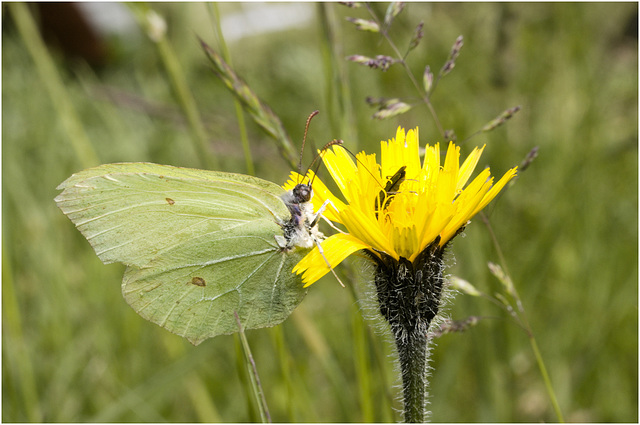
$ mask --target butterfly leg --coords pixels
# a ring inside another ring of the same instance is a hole
[[[318,210],[312,223],[311,224],[312,227],[316,225],[321,217],[326,223],[332,228],[340,233],[344,234],[347,233],[338,228],[329,220],[322,214],[326,208],[326,206],[330,204],[330,205],[334,207],[334,210],[338,210],[337,209],[330,199],[327,199]]]
[[[327,206],[330,205],[337,211],[337,209],[333,203],[330,199],[328,199],[324,201],[324,202],[315,214],[314,220],[312,221],[311,225],[312,227],[316,225],[321,217]],[[339,230],[340,229],[335,228],[332,224],[333,229]]]
[[[324,251],[319,241],[315,240],[317,246],[320,253],[326,264],[330,269],[334,276],[338,281],[343,288],[345,287],[345,286],[341,280],[337,275],[333,268],[324,254]]]
[[[329,226],[340,233],[345,234],[347,234],[347,232],[345,232],[337,227],[328,219],[324,216],[322,216],[322,219],[326,222],[327,222]]]
[[[328,198],[321,206],[315,214],[315,216],[312,222],[310,223],[311,227],[313,227],[317,225],[317,224],[328,204],[330,204],[335,207],[332,202]]]

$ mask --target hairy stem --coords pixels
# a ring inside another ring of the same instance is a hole
[[[428,333],[429,326],[438,313],[444,288],[443,272],[444,268],[443,258],[444,248],[439,247],[437,239],[412,262],[402,257],[397,260],[384,254],[380,257],[373,253],[369,254],[376,263],[375,282],[380,312],[389,324],[395,341],[399,359],[403,385],[404,421],[408,423],[424,422],[427,416],[427,380],[428,344],[429,340]]]
[[[404,422],[409,423],[420,423],[424,422],[426,418],[427,360],[427,348],[428,340],[426,334],[421,335],[415,333],[406,338],[396,340],[396,345],[398,352],[401,369],[403,388],[404,416]]]

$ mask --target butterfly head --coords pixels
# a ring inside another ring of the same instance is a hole
[[[309,202],[313,194],[312,188],[311,184],[297,184],[291,192],[291,202],[298,204]]]

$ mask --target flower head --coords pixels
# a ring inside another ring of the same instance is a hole
[[[460,147],[450,141],[443,166],[441,162],[439,144],[426,146],[422,162],[418,139],[418,129],[406,131],[399,126],[395,138],[381,143],[381,162],[377,163],[375,154],[358,153],[356,163],[342,146],[334,146],[322,154],[323,161],[342,194],[344,201],[332,194],[322,182],[310,172],[314,194],[312,200],[315,211],[327,200],[331,201],[323,216],[331,221],[342,224],[348,231],[330,236],[321,243],[323,253],[316,247],[299,262],[293,270],[301,276],[306,287],[330,271],[327,261],[333,268],[355,251],[365,250],[381,259],[391,257],[399,262],[401,258],[413,263],[427,247],[444,247],[468,222],[472,217],[485,207],[516,174],[516,168],[509,169],[495,185],[487,167],[467,185],[484,148],[475,148],[460,166]],[[292,173],[290,181],[283,188],[290,190],[303,178],[296,173]]]

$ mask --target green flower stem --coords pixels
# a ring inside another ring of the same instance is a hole
[[[396,345],[400,362],[403,385],[404,423],[420,423],[425,422],[426,417],[427,349],[428,339],[426,335],[420,335],[416,333],[412,333],[406,337],[396,339]]]

